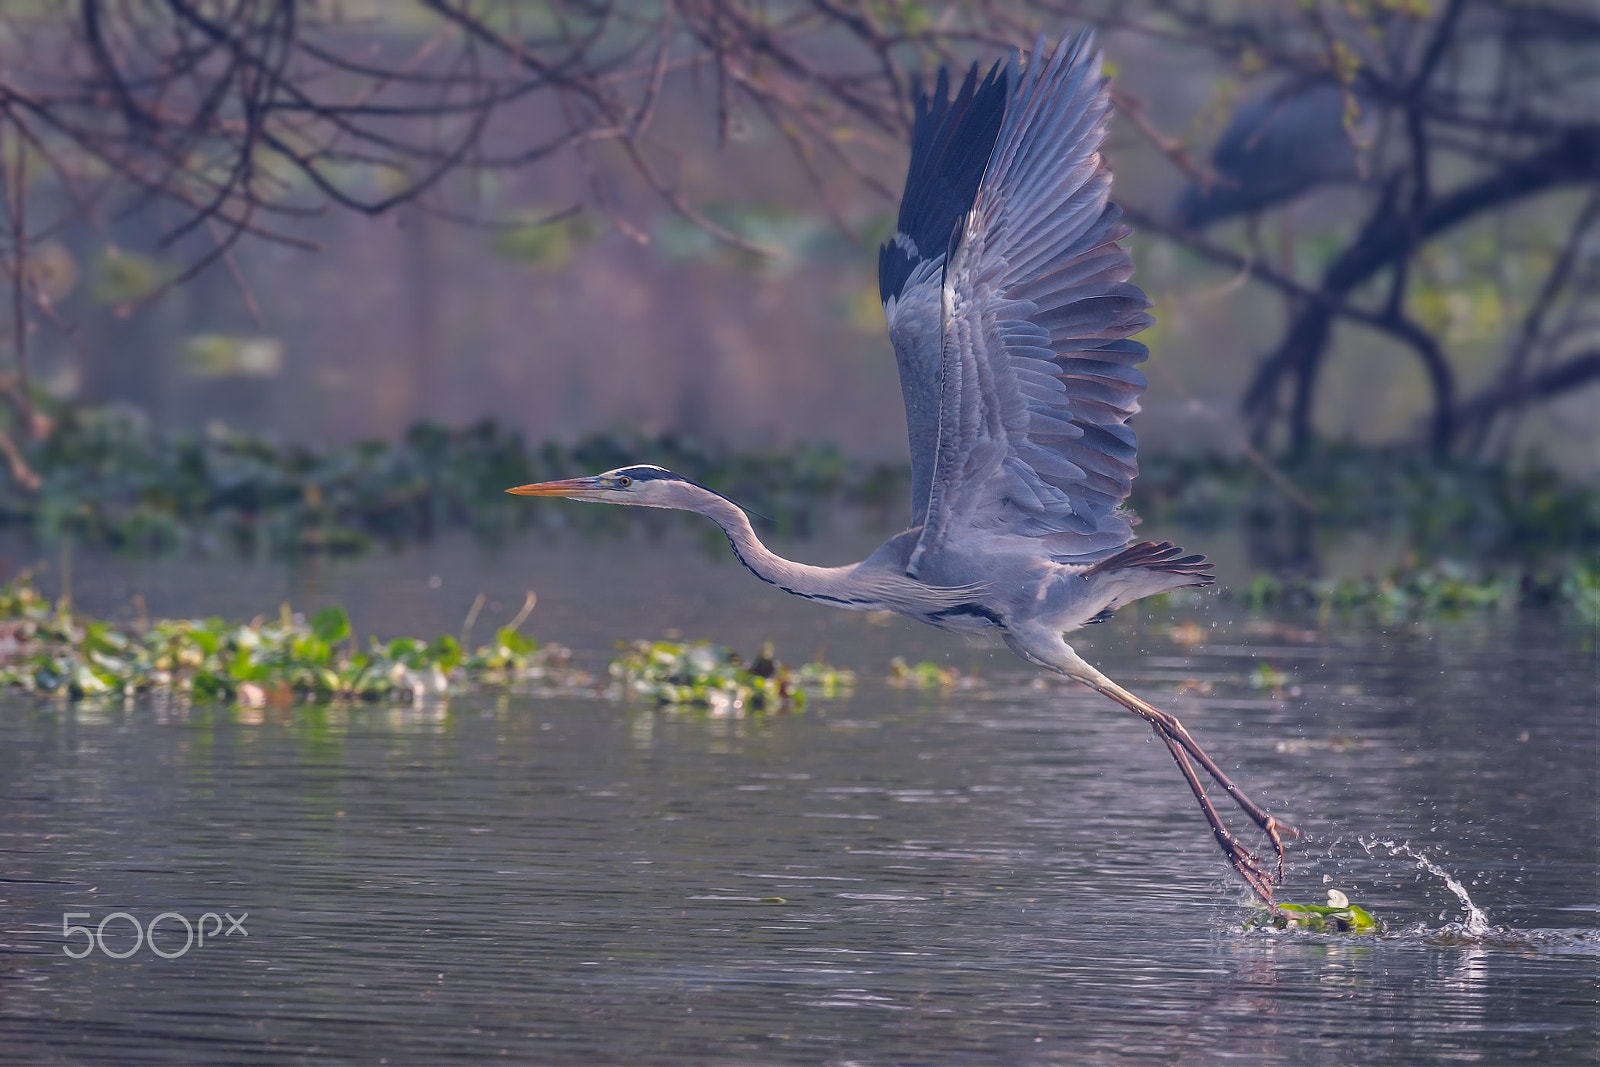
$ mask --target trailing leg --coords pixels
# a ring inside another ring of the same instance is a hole
[[[1224,854],[1254,892],[1264,903],[1273,904],[1273,888],[1281,883],[1284,876],[1283,835],[1298,836],[1297,830],[1273,817],[1239,789],[1198,744],[1175,716],[1156,708],[1115,683],[1076,654],[1065,642],[1061,642],[1062,654],[1053,662],[1042,663],[1110,698],[1145,720],[1167,747],[1192,790]],[[1260,857],[1246,847],[1227,829],[1190,761],[1198,764],[1227,793],[1247,816],[1267,835],[1276,853],[1275,869],[1269,870]],[[1023,653],[1028,659],[1040,662],[1040,657]]]

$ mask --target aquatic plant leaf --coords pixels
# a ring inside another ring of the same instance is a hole
[[[339,606],[331,606],[315,614],[310,623],[312,631],[319,639],[331,645],[344,640],[350,636],[351,628],[347,613]]]
[[[1246,930],[1270,927],[1282,930],[1292,928],[1321,933],[1374,934],[1381,931],[1381,926],[1371,914],[1358,905],[1350,904],[1344,894],[1330,891],[1330,901],[1342,899],[1345,906],[1301,904],[1281,901],[1270,908],[1264,905],[1257,905],[1257,914],[1251,916],[1245,923]]]
[[[432,660],[431,666],[447,675],[463,661],[463,652],[457,639],[446,633],[435,638],[429,645],[427,651]]]
[[[768,647],[750,665],[730,649],[705,643],[643,642],[620,645],[621,653],[609,666],[609,673],[620,682],[622,694],[652,698],[658,704],[702,708],[714,715],[736,715],[748,710],[799,709],[805,703],[806,687],[812,688],[816,695],[827,695],[853,683],[853,674],[814,663],[795,672],[774,659]]]
[[[512,655],[517,656],[527,656],[537,651],[539,646],[537,641],[524,635],[512,627],[504,627],[496,631],[495,639],[498,645]]]

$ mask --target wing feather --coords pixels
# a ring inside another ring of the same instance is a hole
[[[981,82],[975,64],[951,99],[948,73],[941,71],[932,94],[916,93],[911,157],[894,239],[882,246],[879,257],[879,288],[900,377],[910,439],[913,525],[923,522],[930,493],[937,444],[940,397],[942,316],[939,301],[946,256],[953,234],[971,209],[1002,124],[1010,84],[1015,81],[1015,66],[996,64]]]
[[[1133,365],[1147,357],[1146,347],[1129,338],[1150,324],[1146,295],[1130,281],[1132,261],[1118,243],[1130,232],[1109,200],[1111,176],[1099,151],[1110,115],[1110,101],[1091,33],[1082,33],[1047,53],[1041,41],[1019,76],[1011,75],[1004,117],[970,211],[953,232],[941,275],[938,432],[921,536],[908,565],[914,576],[930,554],[982,530],[986,538],[1042,539],[1046,552],[1062,562],[1093,562],[1118,552],[1132,537],[1130,518],[1120,509],[1136,473],[1136,439],[1126,420],[1137,411],[1147,381]],[[1006,71],[1020,66],[1014,54]]]

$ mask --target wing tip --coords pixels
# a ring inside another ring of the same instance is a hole
[[[1007,60],[997,60],[979,81],[980,66],[973,62],[952,98],[949,69],[941,68],[932,94],[914,85],[914,116],[910,162],[897,220],[898,237],[880,249],[880,297],[885,301],[898,294],[918,261],[945,254],[952,236],[972,206],[1004,121],[1017,61],[1014,53]]]

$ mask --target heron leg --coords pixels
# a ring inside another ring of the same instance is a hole
[[[1155,707],[1121,687],[1080,658],[1067,646],[1068,661],[1055,669],[1110,698],[1145,720],[1167,747],[1190,786],[1224,854],[1254,892],[1264,903],[1273,904],[1273,888],[1282,882],[1284,875],[1283,835],[1298,836],[1297,830],[1272,816],[1247,796],[1201,748],[1176,717]],[[1264,862],[1228,831],[1189,760],[1199,764],[1269,838],[1276,853],[1276,870],[1269,870]]]
[[[1277,828],[1288,829],[1269,817],[1267,831],[1277,849],[1277,868],[1275,873],[1268,871],[1259,856],[1245,846],[1226,828],[1193,768],[1182,745],[1163,731],[1161,727],[1152,724],[1153,730],[1165,743],[1197,799],[1219,845],[1232,865],[1259,899],[1270,906],[1273,902],[1273,889],[1282,882],[1284,854]]]

